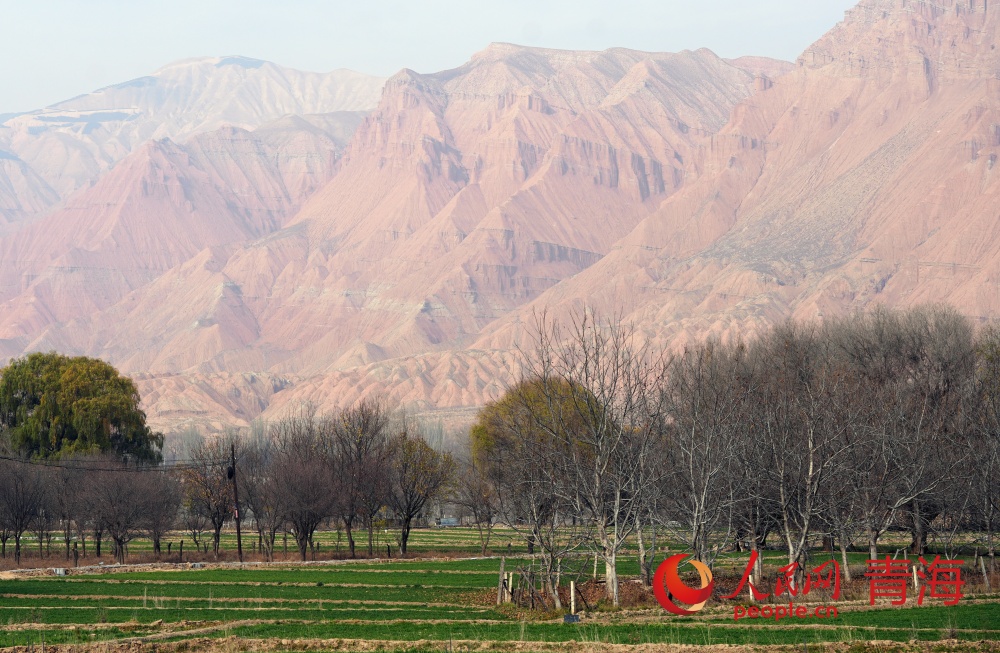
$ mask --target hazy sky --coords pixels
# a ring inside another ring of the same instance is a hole
[[[660,52],[707,47],[726,58],[753,53],[791,60],[838,21],[858,0],[282,0],[0,0],[0,113],[38,108],[100,87],[142,76],[172,61],[189,57],[240,54],[314,72],[345,68],[386,76],[406,66],[424,73],[455,67],[492,41],[566,49],[601,49],[617,46]]]

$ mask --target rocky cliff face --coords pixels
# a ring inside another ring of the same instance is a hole
[[[563,52],[500,44],[489,47],[460,68],[427,76],[405,70],[388,80],[377,109],[350,129],[335,130],[330,119],[294,118],[250,132],[230,126],[187,139],[155,140],[141,146],[89,189],[73,195],[62,208],[1,242],[4,320],[0,320],[0,342],[8,355],[35,348],[55,348],[101,355],[144,378],[154,419],[179,378],[210,378],[214,394],[231,392],[262,397],[259,413],[305,378],[326,378],[373,365],[462,348],[480,336],[482,329],[601,260],[664,200],[704,174],[705,144],[726,122],[734,106],[761,84],[761,67],[781,71],[785,65],[762,60],[729,63],[706,51],[658,55],[619,49],[602,52]],[[204,110],[192,91],[192,99],[163,101],[185,118],[182,124],[168,124],[152,135],[177,134],[231,117],[229,103]],[[157,83],[142,81],[107,90],[117,103],[151,102]],[[423,405],[480,402],[482,377],[466,390],[421,399]],[[232,411],[235,419],[247,419],[254,409],[212,400],[213,424]],[[257,392],[245,386],[246,374],[282,379],[280,391]],[[235,66],[250,99],[260,90],[248,83],[247,62],[217,62],[215,68]],[[196,62],[162,73],[173,80],[200,72],[208,63]],[[90,111],[106,100],[87,96],[59,110]],[[335,166],[336,133],[353,135]],[[39,114],[12,119],[17,125],[39,120]],[[205,402],[212,392],[183,392]]]
[[[218,57],[187,60],[171,64],[148,76],[94,91],[40,110],[0,118],[0,164],[7,160],[18,161],[16,170],[10,164],[0,165],[0,213],[9,222],[36,215],[77,191],[94,183],[119,161],[149,141],[167,138],[177,141],[227,125],[251,130],[289,115],[326,114],[337,112],[369,112],[379,101],[383,79],[343,70],[323,74],[303,72],[244,57]],[[18,188],[16,203],[4,190],[6,186]]]
[[[1000,4],[983,2],[864,1],[846,15],[845,20],[802,55],[791,74],[759,81],[752,97],[736,105],[724,127],[706,136],[695,156],[697,169],[597,262],[484,327],[479,338],[463,351],[428,354],[307,379],[275,398],[270,408],[272,415],[302,399],[319,400],[333,392],[353,396],[388,385],[428,406],[460,407],[497,393],[512,367],[503,354],[524,338],[534,313],[543,309],[558,319],[583,308],[622,313],[653,340],[673,348],[711,334],[743,338],[762,327],[787,318],[820,319],[880,303],[901,306],[946,300],[977,320],[995,320],[1000,312],[997,178],[1000,72],[996,46],[1000,38]]]
[[[998,155],[997,50],[1000,7],[968,2],[865,1],[847,14],[846,20],[803,54],[795,72],[779,79],[736,108],[729,123],[713,140],[706,175],[661,205],[607,257],[581,275],[538,299],[539,304],[569,310],[582,297],[605,307],[623,303],[654,337],[678,344],[711,332],[735,336],[784,317],[815,318],[881,303],[904,305],[930,301],[950,301],[972,316],[993,320],[1000,306],[993,284],[996,273],[997,184],[993,170]],[[513,338],[513,327],[495,323],[479,346],[499,346]]]
[[[484,326],[599,260],[661,200],[683,186],[685,176],[697,174],[694,142],[720,124],[719,116],[752,91],[753,75],[705,52],[654,56],[631,52],[561,53],[502,46],[485,51],[463,69],[425,77],[406,70],[388,81],[381,105],[360,127],[331,182],[314,195],[284,231],[233,255],[223,272],[240,287],[251,286],[262,331],[258,345],[282,361],[273,368],[284,373],[316,374],[470,343]],[[267,259],[267,277],[261,276],[262,259]],[[616,63],[595,67],[598,58]]]
[[[138,376],[153,419],[164,428],[193,422],[213,426],[278,415],[304,400],[329,407],[384,390],[416,409],[459,415],[498,394],[514,369],[510,354],[540,309],[559,318],[585,306],[633,319],[649,339],[674,348],[711,334],[734,337],[789,317],[816,318],[882,303],[899,305],[948,300],[970,315],[992,320],[1000,309],[1000,239],[994,169],[1000,154],[999,7],[981,1],[864,0],[792,66],[758,59],[722,60],[706,51],[656,55],[619,49],[596,53],[563,52],[498,44],[456,69],[427,76],[404,70],[387,81],[378,106],[360,122],[335,163],[336,130],[319,118],[286,118],[282,124],[250,132],[228,128],[190,138],[146,144],[60,210],[1,240],[4,354],[52,347],[104,356]]]
[[[102,339],[90,316],[112,308],[138,290],[205,251],[230,252],[246,242],[278,230],[316,188],[332,177],[339,139],[321,126],[359,121],[357,115],[295,119],[267,125],[254,132],[228,127],[194,137],[182,145],[167,139],[146,143],[88,189],[72,196],[63,206],[0,241],[0,351],[12,355],[26,349],[89,351]],[[127,337],[115,347],[128,351],[133,338]],[[158,296],[158,304],[171,305],[169,293]],[[154,335],[158,327],[146,324]]]
[[[33,216],[39,215],[54,205],[58,200],[58,194],[23,161],[11,152],[0,150],[0,236],[15,230]]]

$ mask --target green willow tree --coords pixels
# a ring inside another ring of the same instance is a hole
[[[0,373],[0,427],[7,431],[13,448],[30,457],[39,458],[59,457],[77,454],[110,453],[140,462],[160,462],[163,435],[149,430],[141,407],[139,394],[133,382],[104,361],[86,357],[70,357],[52,352],[31,354],[11,361]]]
[[[579,514],[567,496],[575,492],[567,468],[575,457],[589,458],[590,452],[580,445],[575,435],[583,431],[580,414],[574,408],[573,399],[575,395],[590,397],[587,392],[562,378],[527,378],[507,390],[502,398],[488,404],[479,411],[477,421],[470,431],[470,446],[473,462],[491,484],[498,513],[502,521],[525,538],[530,554],[538,553],[546,593],[556,608],[562,608],[557,586],[562,561],[588,538],[573,515]]]

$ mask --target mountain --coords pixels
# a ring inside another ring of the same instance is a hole
[[[205,251],[230,252],[247,242],[278,230],[315,189],[333,176],[337,153],[362,118],[356,112],[287,118],[250,131],[231,126],[195,136],[180,145],[169,139],[149,141],[110,170],[95,185],[72,196],[62,207],[0,240],[0,352],[13,355],[30,348],[88,352],[99,335],[79,322],[92,314],[112,307],[132,293]],[[120,346],[135,340],[125,337]]]
[[[0,166],[0,210],[8,221],[41,212],[98,180],[116,163],[150,140],[170,139],[177,141],[227,125],[250,130],[288,115],[367,112],[377,106],[384,79],[344,70],[322,73],[303,72],[244,57],[217,57],[186,60],[171,64],[147,76],[104,88],[33,112],[0,115],[0,160],[15,158],[22,170],[12,171]],[[18,186],[39,197],[32,203],[23,200],[18,213],[7,215],[3,187]]]
[[[252,131],[228,126],[182,138],[150,139],[47,216],[0,241],[0,351],[7,356],[39,348],[100,355],[138,377],[153,421],[161,425],[243,423],[293,396],[295,388],[361,376],[357,389],[368,387],[366,365],[400,370],[427,383],[403,400],[424,408],[481,403],[484,386],[496,382],[497,351],[485,356],[481,367],[469,366],[461,353],[486,327],[596,264],[667,199],[705,175],[703,152],[738,104],[791,65],[760,59],[726,61],[705,50],[673,54],[630,51],[572,52],[494,44],[457,69],[423,75],[405,69],[387,81],[376,110],[337,131],[345,116],[306,116],[315,106],[289,107],[292,115]],[[210,111],[193,95],[162,110],[172,121],[148,134],[156,137],[214,127],[232,106],[217,100]],[[106,90],[116,100],[76,99],[58,110],[94,111],[99,104],[124,106],[158,96],[144,82]],[[432,354],[460,361],[458,368],[423,369],[411,362]],[[221,77],[250,75],[246,62],[215,62],[211,66],[238,69]],[[207,62],[182,63],[186,75],[204,79]],[[160,73],[171,80],[187,77],[169,67]],[[14,122],[36,120],[39,113],[14,118]],[[130,126],[129,139],[147,135]]]
[[[58,201],[58,194],[23,161],[11,152],[0,150],[0,236],[14,230],[30,217],[42,213]]]
[[[422,75],[405,69],[388,80],[377,104],[339,146],[325,121],[292,114],[279,125],[251,130],[226,127],[178,139],[146,141],[62,207],[0,240],[0,347],[6,355],[45,347],[101,355],[136,375],[154,423],[167,429],[274,417],[305,400],[329,408],[374,392],[388,392],[414,409],[458,420],[499,392],[516,369],[512,354],[540,310],[561,318],[583,309],[623,314],[651,341],[673,349],[710,335],[741,337],[786,318],[821,318],[881,304],[900,306],[943,300],[986,322],[1000,313],[1000,240],[995,169],[1000,150],[999,5],[981,0],[863,0],[791,66],[752,57],[726,61],[705,50],[668,54],[629,51],[568,52],[495,44],[454,70]],[[39,206],[63,190],[38,173],[33,196],[0,188],[0,206]],[[3,146],[24,181],[38,170],[24,150]],[[324,152],[335,154],[314,168],[304,164]]]
[[[450,416],[498,395],[515,370],[508,352],[524,340],[537,312],[561,319],[583,309],[619,314],[639,327],[646,339],[675,349],[713,335],[738,339],[787,318],[819,319],[877,305],[904,306],[945,301],[984,324],[1000,317],[1000,238],[996,165],[1000,152],[999,5],[982,1],[865,0],[799,58],[792,73],[760,81],[753,95],[735,106],[725,125],[705,139],[690,164],[700,172],[663,200],[599,260],[486,325],[474,342],[452,351],[426,353],[305,378],[273,398],[265,415],[278,415],[302,401],[329,402],[328,397],[355,397],[386,388],[418,405]]]
[[[848,12],[844,21],[800,56],[794,73],[781,77],[736,108],[730,121],[715,138],[706,167],[713,171],[665,201],[598,263],[491,327],[476,346],[501,347],[512,341],[526,312],[543,305],[558,316],[585,302],[592,306],[622,306],[649,335],[674,346],[712,334],[744,337],[760,326],[791,317],[810,320],[882,304],[902,306],[947,300],[968,315],[984,321],[996,319],[1000,310],[996,281],[1000,269],[997,200],[1000,189],[994,169],[1000,151],[999,54],[1000,8],[995,3],[865,0]]]
[[[734,105],[753,91],[756,76],[705,51],[656,55],[623,50],[598,53],[572,53],[499,45],[482,52],[462,68],[429,76],[404,71],[389,80],[379,108],[365,119],[345,151],[332,180],[313,195],[285,228],[237,250],[225,261],[177,267],[78,331],[103,334],[111,349],[86,349],[121,362],[127,369],[155,374],[261,372],[294,377],[323,376],[362,365],[458,347],[475,339],[483,327],[599,260],[663,199],[700,174],[695,162],[699,141],[720,128]],[[186,288],[183,300],[164,304],[161,299],[168,288]],[[118,350],[126,342],[132,355]]]

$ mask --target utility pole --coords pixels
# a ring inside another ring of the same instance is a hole
[[[228,471],[228,475],[232,483],[235,511],[235,517],[237,536],[238,557],[240,562],[243,563],[243,557],[241,531],[241,519],[239,510],[238,491],[236,472],[235,443],[231,443],[231,465]]]

